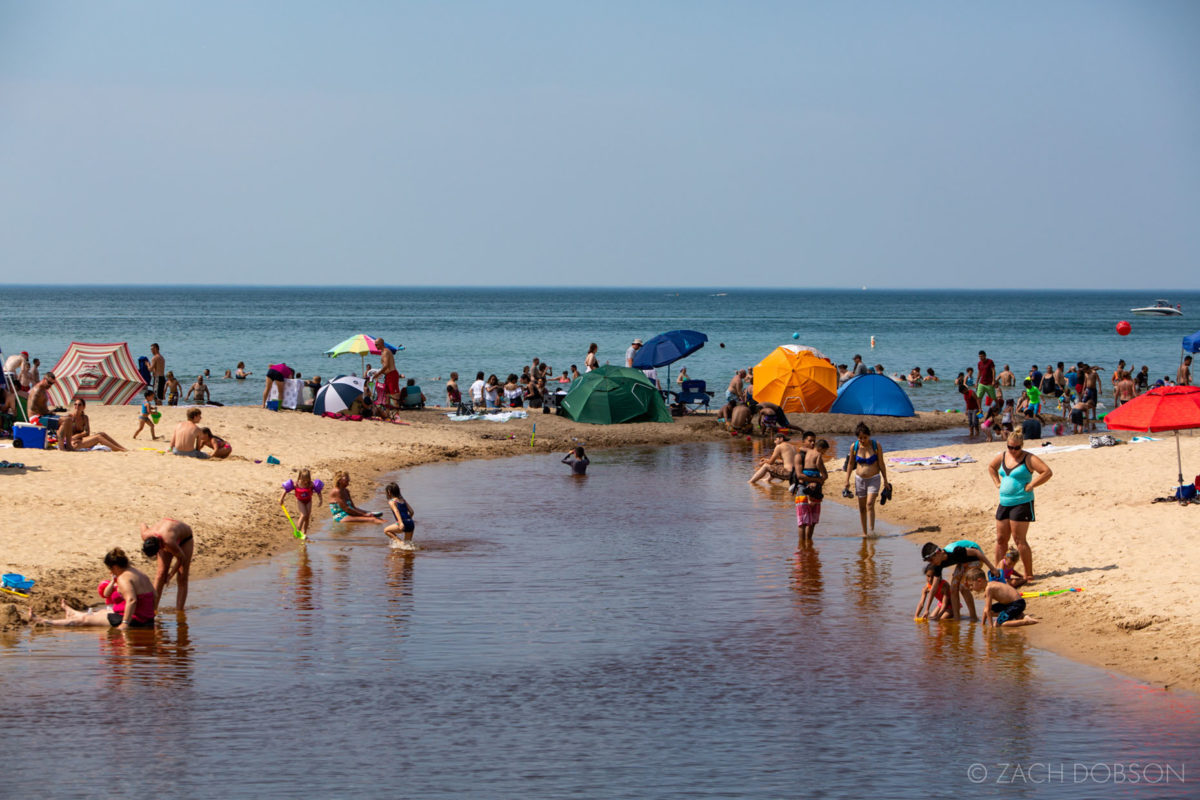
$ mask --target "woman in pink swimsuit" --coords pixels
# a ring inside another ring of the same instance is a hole
[[[74,627],[93,626],[107,626],[122,629],[154,626],[156,606],[156,596],[153,584],[148,576],[130,565],[128,557],[121,548],[113,548],[104,556],[104,565],[109,568],[116,590],[111,599],[112,611],[104,608],[82,612],[69,607],[64,601],[62,606],[66,615],[64,619],[53,620],[33,615],[30,620],[31,624]]]

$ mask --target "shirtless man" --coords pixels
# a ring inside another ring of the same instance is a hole
[[[1119,407],[1125,403],[1133,399],[1136,394],[1136,388],[1129,371],[1121,371],[1114,388],[1115,400],[1116,406]]]
[[[106,446],[116,452],[123,452],[127,450],[103,432],[93,434],[90,430],[90,421],[85,412],[85,401],[81,398],[76,398],[73,403],[73,411],[60,419],[58,435],[58,448],[62,451],[85,451],[99,445]]]
[[[1086,375],[1084,379],[1084,398],[1087,403],[1090,410],[1090,429],[1095,430],[1096,412],[1100,390],[1100,382],[1098,370],[1096,368],[1088,366],[1086,368]]]
[[[201,408],[192,408],[187,411],[186,420],[178,423],[172,435],[170,443],[171,452],[176,455],[200,458],[209,457],[199,449],[200,431],[198,424],[202,415]]]
[[[750,433],[752,425],[752,416],[748,405],[744,403],[738,403],[729,413],[727,417],[727,426],[731,433],[738,434],[745,434]]]
[[[1192,377],[1190,369],[1193,357],[1189,355],[1185,357],[1183,362],[1177,370],[1176,385],[1183,386],[1188,386],[1192,385]],[[30,397],[32,401],[32,393]]]
[[[189,525],[173,519],[165,517],[152,527],[140,523],[143,552],[147,557],[157,557],[157,570],[154,582],[156,604],[161,601],[162,592],[172,579],[177,576],[176,611],[183,611],[186,604],[190,566],[194,551],[193,532]]]
[[[204,380],[204,375],[197,376],[196,381],[189,389],[185,397],[186,400],[192,400],[194,395],[195,402],[202,404],[208,403],[210,399],[209,389]]]
[[[160,348],[157,343],[153,343],[150,347],[152,355],[150,362],[150,368],[151,374],[155,382],[154,388],[157,401],[161,404],[164,400],[166,383],[165,370],[165,359],[160,352]]]
[[[998,377],[1002,387],[1012,387],[1016,385],[1015,374],[1011,372],[1010,367],[1007,363]]]
[[[735,373],[728,386],[726,392],[726,403],[722,410],[722,416],[728,419],[737,404],[746,402],[744,381],[748,373],[743,369]]]
[[[30,389],[27,401],[27,412],[30,417],[50,413],[47,400],[48,389],[57,384],[57,380],[52,372],[48,372],[45,377]]]
[[[776,479],[789,480],[795,475],[796,455],[796,448],[791,444],[787,435],[782,432],[777,432],[774,437],[775,447],[771,455],[762,460],[761,464],[748,482],[752,484],[756,483],[769,475],[769,482]]]
[[[381,338],[376,338],[374,344],[380,351],[381,366],[379,372],[383,378],[385,394],[389,397],[398,396],[400,392],[400,376],[395,365],[394,355]]]

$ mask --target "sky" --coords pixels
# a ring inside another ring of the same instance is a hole
[[[570,286],[1200,289],[1200,4],[1189,0],[1053,2],[521,2],[75,2],[0,0],[0,283]]]

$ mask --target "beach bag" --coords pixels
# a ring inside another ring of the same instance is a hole
[[[1195,485],[1187,484],[1177,487],[1175,492],[1174,499],[1185,502],[1194,500],[1197,495],[1197,489]]]

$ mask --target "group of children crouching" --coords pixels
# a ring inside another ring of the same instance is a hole
[[[1026,603],[1019,590],[1028,580],[1016,568],[1019,558],[1017,550],[1008,550],[998,566],[993,566],[976,542],[961,539],[942,548],[930,542],[923,545],[921,553],[926,565],[924,569],[926,581],[914,618],[918,620],[958,619],[962,616],[962,603],[966,604],[970,621],[978,620],[973,593],[982,593],[984,610],[983,623],[1004,627],[1012,627],[1035,624],[1039,621],[1025,613]],[[941,577],[945,566],[954,566],[949,582]],[[979,567],[986,564],[986,573]]]

